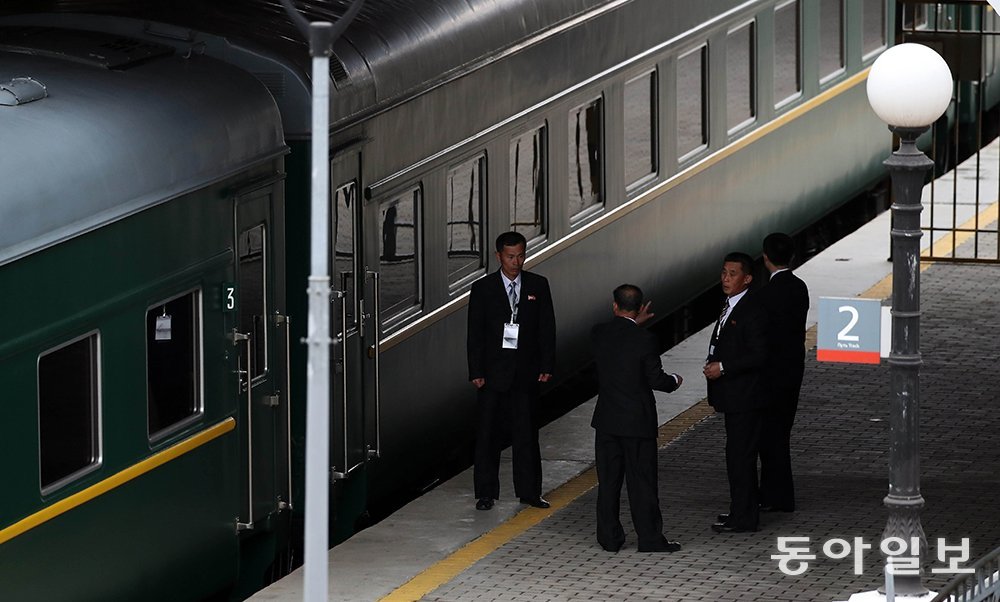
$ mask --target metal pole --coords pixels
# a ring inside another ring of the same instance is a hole
[[[308,289],[309,300],[307,388],[304,561],[304,602],[325,602],[328,598],[328,514],[330,478],[329,449],[330,388],[329,333],[330,281],[328,260],[329,220],[329,60],[332,44],[332,23],[316,22],[309,24],[309,40],[312,59],[312,132],[311,239],[311,272]]]
[[[925,173],[933,167],[933,162],[915,147],[916,138],[928,128],[889,127],[900,139],[900,147],[884,162],[891,175],[893,194],[891,235],[893,264],[892,319],[892,347],[888,361],[890,366],[892,390],[890,402],[890,474],[889,493],[883,500],[890,514],[882,538],[898,537],[909,543],[915,538],[919,541],[920,551],[908,550],[908,555],[923,557],[927,544],[920,518],[920,511],[924,504],[919,485],[919,367],[922,362],[919,350],[919,306],[920,240],[922,233],[920,225],[921,197]],[[929,591],[921,585],[921,576],[920,571],[915,575],[893,575],[895,594],[901,596],[923,595]]]

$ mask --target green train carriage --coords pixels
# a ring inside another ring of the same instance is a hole
[[[228,591],[242,569],[262,573],[275,557],[277,527],[288,518],[286,331],[282,271],[283,160],[287,151],[278,112],[268,91],[249,74],[206,56],[181,57],[171,48],[150,43],[136,44],[112,35],[63,31],[37,38],[31,30],[4,30],[0,60],[0,82],[16,82],[0,109],[0,127],[9,150],[0,162],[4,185],[0,190],[0,304],[7,319],[0,338],[0,377],[6,385],[0,431],[4,500],[0,507],[0,597],[4,600],[196,600],[214,591]],[[244,475],[259,474],[251,488]]]

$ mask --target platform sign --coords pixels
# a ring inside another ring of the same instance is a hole
[[[880,362],[880,340],[882,316],[881,302],[876,299],[820,297],[819,302],[819,315],[817,335],[817,361],[876,364]]]

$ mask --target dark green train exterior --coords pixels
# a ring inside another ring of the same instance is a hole
[[[309,267],[309,61],[306,48],[274,2],[258,0],[165,8],[154,2],[53,1],[41,14],[15,3],[0,12],[0,84],[27,76],[47,86],[44,98],[0,107],[1,144],[22,147],[18,161],[0,161],[0,176],[17,184],[0,189],[0,302],[9,320],[0,341],[0,379],[9,384],[0,436],[6,498],[0,506],[0,600],[158,600],[241,599],[294,565],[303,522],[307,279]],[[640,283],[665,316],[714,284],[719,258],[734,248],[754,253],[766,232],[800,230],[882,179],[892,137],[867,107],[865,70],[893,39],[896,3],[879,1],[459,0],[436,2],[369,0],[334,48],[330,85],[332,320],[331,537],[348,538],[367,508],[431,477],[437,464],[465,453],[472,443],[475,396],[465,369],[466,307],[470,282],[497,266],[489,242],[512,226],[533,228],[527,267],[549,277],[558,318],[557,382],[589,363],[585,334],[607,312],[608,292],[623,281]],[[300,2],[310,18],[337,18],[327,2]],[[523,193],[527,177],[535,210],[523,219],[512,199]]]
[[[241,390],[241,348],[233,343],[241,313],[227,310],[226,284],[245,282],[237,239],[240,220],[275,227],[274,244],[282,244],[283,160],[287,152],[277,108],[267,90],[249,74],[212,58],[185,59],[161,47],[153,59],[134,49],[112,70],[40,50],[2,53],[0,80],[26,75],[45,85],[47,97],[2,108],[0,119],[6,140],[18,142],[18,155],[3,157],[4,176],[16,179],[0,193],[4,214],[0,305],[8,318],[0,345],[0,373],[7,386],[0,434],[5,498],[0,507],[0,600],[197,600],[212,592],[230,590],[242,571],[262,573],[276,557],[278,525],[291,514],[277,509],[277,496],[287,496],[287,465],[274,467],[282,454],[258,449],[254,469],[282,490],[273,500],[254,499],[257,525],[268,525],[271,534],[237,527],[249,517],[247,404]],[[267,269],[271,312],[284,312],[281,255]],[[285,396],[284,362],[253,384],[253,394]],[[89,52],[113,38],[59,34],[44,40]],[[149,318],[171,306],[172,340],[150,337]],[[31,43],[24,30],[6,31],[4,44]],[[181,405],[161,398],[178,394],[181,382],[190,383]],[[275,359],[283,353],[284,341],[273,340]],[[183,325],[186,300],[195,319]],[[89,342],[87,352],[71,351],[80,340]],[[255,416],[258,430],[267,418]]]

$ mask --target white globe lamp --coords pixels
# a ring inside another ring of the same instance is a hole
[[[877,58],[870,71],[867,83],[867,92],[870,105],[881,120],[891,126],[907,128],[923,128],[935,122],[947,109],[952,97],[952,76],[949,67],[939,54],[927,46],[913,43],[905,43],[890,48]]]

